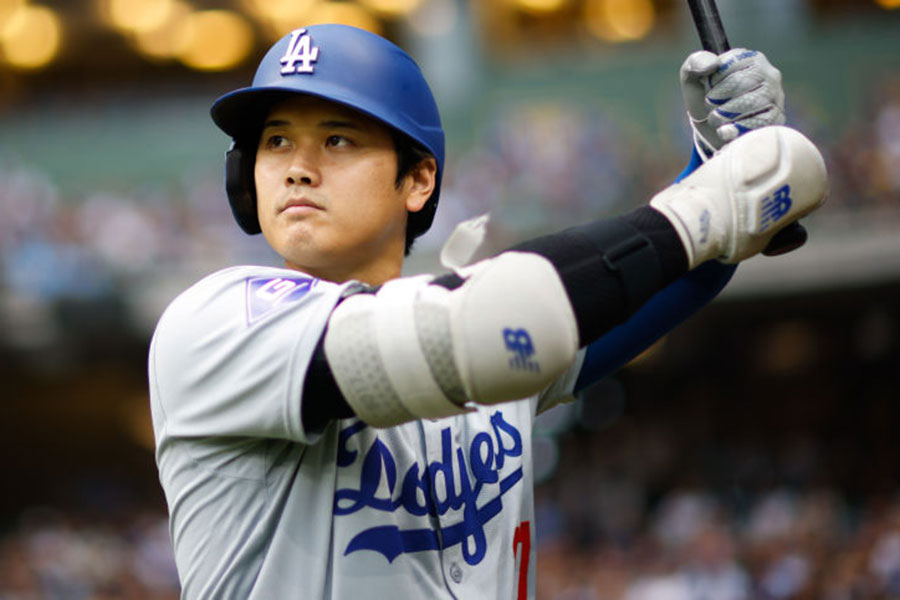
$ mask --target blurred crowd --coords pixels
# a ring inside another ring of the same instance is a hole
[[[801,492],[778,488],[764,492],[739,514],[731,504],[702,487],[675,489],[666,494],[651,513],[641,515],[641,499],[632,482],[607,482],[600,497],[615,513],[592,513],[590,521],[621,516],[625,522],[611,522],[588,531],[607,530],[593,539],[544,530],[539,552],[538,597],[553,600],[781,600],[796,599],[843,600],[883,600],[900,597],[900,498],[873,498],[861,506],[851,508],[835,490],[826,488]],[[587,506],[559,515],[560,504],[539,499],[537,520],[539,534],[543,523],[574,519],[582,529]]]
[[[166,516],[157,510],[121,507],[114,514],[67,509],[62,511],[36,507],[23,513],[14,528],[0,539],[0,600],[173,600],[179,597],[179,588]]]
[[[764,433],[722,444],[686,435],[697,415],[686,413],[679,419],[667,417],[620,420],[610,429],[571,431],[561,436],[558,462],[553,473],[536,488],[536,523],[539,554],[538,597],[547,600],[878,600],[900,598],[900,483],[884,486],[892,491],[866,491],[835,478],[812,474],[836,452],[824,439],[800,435],[791,441],[788,456],[780,456]],[[893,473],[883,471],[884,479],[890,483]]]
[[[900,95],[900,78],[888,78],[873,85],[864,108],[851,124],[827,151],[832,189],[831,197],[844,207],[894,210],[900,197]]]
[[[62,198],[56,185],[43,173],[27,165],[0,161],[0,259],[2,263],[2,290],[38,301],[50,301],[67,298],[86,299],[117,293],[126,293],[130,284],[159,271],[179,272],[186,266],[200,261],[214,265],[254,259],[253,246],[243,243],[245,237],[233,226],[218,177],[200,178],[182,186],[173,181],[167,189],[137,190],[127,196],[101,190],[83,199]]]

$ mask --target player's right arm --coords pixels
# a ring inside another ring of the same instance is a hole
[[[319,367],[310,371],[304,386],[319,397],[343,397],[342,409],[375,426],[388,426],[418,418],[437,418],[466,411],[470,402],[489,404],[531,396],[542,391],[570,367],[578,351],[638,310],[647,300],[688,271],[715,258],[730,265],[761,251],[776,232],[818,206],[824,200],[826,181],[824,162],[815,147],[797,131],[779,127],[750,133],[723,150],[686,179],[656,195],[648,206],[617,219],[600,221],[530,241],[439,280],[402,279],[389,282],[373,293],[358,294],[344,300],[333,312],[317,353]],[[333,416],[331,405],[309,406],[318,425]]]

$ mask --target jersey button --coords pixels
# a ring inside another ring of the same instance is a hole
[[[449,574],[452,580],[457,584],[461,583],[463,576],[463,572],[461,567],[454,561],[449,568]]]

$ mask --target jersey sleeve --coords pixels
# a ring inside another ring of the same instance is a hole
[[[165,311],[154,334],[149,361],[151,402],[163,418],[166,435],[181,437],[232,436],[279,438],[314,444],[318,435],[304,430],[301,418],[304,376],[330,314],[340,297],[343,286],[317,280],[296,271],[247,267],[237,267],[222,271],[203,280],[177,298]]]

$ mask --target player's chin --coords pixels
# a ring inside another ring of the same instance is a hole
[[[330,268],[339,266],[350,261],[348,250],[339,237],[331,235],[328,227],[306,229],[300,228],[292,229],[286,237],[281,240],[280,254],[292,262],[318,268]]]
[[[274,237],[287,240],[292,239],[302,240],[313,236],[317,230],[328,225],[320,211],[314,210],[290,211],[281,211],[266,222],[261,222],[261,227],[264,234],[268,232]]]
[[[262,226],[262,232],[268,243],[276,252],[287,260],[292,262],[301,257],[319,254],[321,228],[300,220],[293,220],[289,222],[279,222],[277,226]]]

